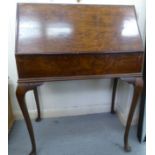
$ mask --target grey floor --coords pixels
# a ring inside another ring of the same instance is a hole
[[[123,140],[124,128],[119,121],[116,115],[112,115],[108,113],[109,114],[96,114],[83,116],[79,116],[59,118],[52,118],[43,119],[41,122],[37,123],[33,121],[33,125],[35,133],[37,148],[37,155],[146,155],[146,150],[145,143],[140,144],[137,139],[136,134],[136,127],[132,127],[131,130],[129,139],[132,146],[132,152],[126,154],[123,149]],[[25,127],[24,121],[16,121],[9,135],[9,144],[8,149],[9,155],[27,155],[31,149],[31,147],[27,131]]]

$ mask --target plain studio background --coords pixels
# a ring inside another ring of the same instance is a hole
[[[98,79],[94,80],[88,80],[66,81],[46,83],[40,87],[38,90],[41,107],[42,117],[50,117],[69,116],[76,115],[97,113],[110,112],[112,91],[113,84],[113,80],[109,79]],[[9,51],[8,55],[9,59],[9,88],[11,100],[13,107],[13,109],[16,119],[23,118],[20,110],[16,99],[15,92],[17,84],[17,73],[14,52],[15,54],[15,35],[16,3],[19,2],[47,3],[77,3],[77,0],[30,0],[22,1],[24,0],[19,0],[11,3],[12,7],[9,8],[13,9],[9,11],[10,15],[9,24]],[[94,0],[81,0],[80,4],[111,4],[115,5],[119,4],[130,5],[135,5],[137,14],[138,22],[141,34],[144,42],[145,34],[145,0]],[[125,124],[133,92],[133,87],[123,82],[119,81],[117,89],[116,102],[116,107],[117,113],[122,123]],[[27,92],[26,98],[27,104],[31,118],[34,118],[36,115],[36,107],[33,94],[32,92]],[[135,124],[137,120],[138,116],[138,110],[137,110],[133,119],[133,123]]]

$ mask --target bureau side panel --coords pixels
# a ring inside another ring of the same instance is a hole
[[[51,55],[16,55],[16,59],[19,77],[20,78],[30,78],[51,77],[60,77],[79,76],[103,75],[127,74],[136,73],[141,73],[142,69],[143,55],[143,53],[132,53],[126,54],[127,53],[123,54],[73,54]]]

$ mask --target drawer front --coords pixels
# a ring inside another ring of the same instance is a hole
[[[73,54],[51,55],[16,55],[16,59],[19,77],[20,78],[28,78],[49,77],[60,77],[79,76],[85,76],[98,75],[127,74],[136,73],[140,73],[142,69],[143,55],[143,53],[130,53],[128,54]]]

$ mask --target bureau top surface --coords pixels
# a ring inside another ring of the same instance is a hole
[[[137,24],[136,16],[134,6],[128,6],[96,5],[84,5],[62,4],[27,4],[22,3],[17,5],[17,19],[16,42],[16,54],[50,54],[73,53],[88,53],[129,52],[136,52],[143,51],[142,43],[139,31]]]

